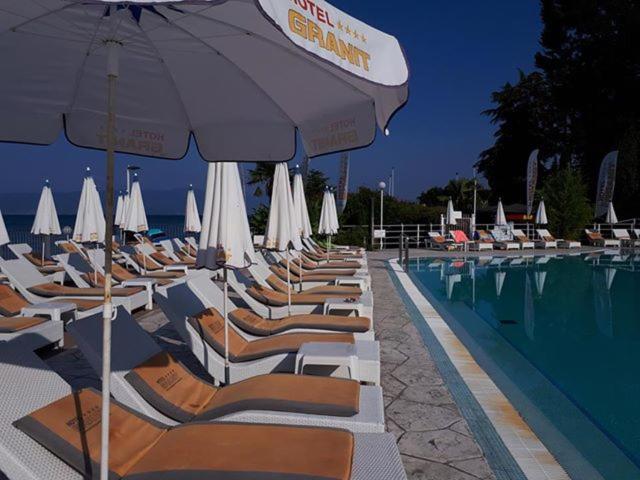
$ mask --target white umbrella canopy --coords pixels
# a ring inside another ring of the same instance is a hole
[[[185,219],[184,232],[198,233],[202,231],[202,227],[198,209],[196,200],[192,185],[190,185],[187,195],[186,207],[185,212]]]
[[[32,234],[37,235],[58,235],[62,234],[56,208],[51,189],[48,182],[48,180],[42,190],[34,221],[31,231]]]
[[[92,177],[88,175],[84,180],[83,186],[77,212],[73,235],[73,240],[80,243],[91,242],[104,242],[105,238],[105,220],[99,195]]]
[[[278,163],[275,169],[269,215],[263,246],[268,249],[279,251],[287,251],[291,249],[300,250],[302,249],[298,224],[296,219],[290,182],[289,177],[289,172],[286,163]]]
[[[548,223],[548,219],[547,217],[545,204],[543,199],[542,198],[539,205],[537,210],[535,219],[535,223],[541,225],[547,225]]]
[[[605,219],[605,223],[613,224],[617,224],[618,223],[618,219],[612,202],[609,202],[607,210],[606,218]]]
[[[322,0],[311,3],[276,0],[126,0],[21,0],[3,5],[0,20],[4,34],[0,38],[0,51],[6,68],[0,80],[0,140],[50,144],[58,139],[63,128],[73,145],[102,149],[107,148],[107,109],[106,72],[116,76],[121,99],[117,104],[117,128],[116,151],[173,159],[183,158],[188,148],[191,133],[195,136],[200,154],[208,161],[289,161],[295,154],[297,132],[310,157],[367,146],[375,139],[377,125],[383,132],[392,116],[408,99],[408,66],[398,40],[361,22]],[[329,27],[340,24],[349,25],[357,36]]]
[[[221,268],[245,268],[255,261],[255,253],[251,238],[240,177],[236,163],[210,163],[208,169],[207,180],[201,232],[196,263],[197,267],[203,267],[213,270]]]
[[[125,216],[124,222],[121,226],[125,231],[136,232],[144,232],[149,230],[144,203],[141,191],[140,183],[137,179],[132,183],[130,198]]]
[[[185,156],[192,134],[205,161],[287,161],[295,155],[297,134],[310,157],[365,146],[375,140],[376,126],[383,130],[408,97],[408,67],[398,40],[361,22],[323,1],[290,3],[279,0],[49,0],[22,0],[5,3],[0,11],[0,54],[6,67],[0,77],[0,141],[50,145],[60,137],[61,130],[74,145],[106,150],[107,206],[103,338],[103,394],[100,478],[108,478],[109,405],[111,292],[114,153],[119,152],[171,159]],[[329,29],[329,25],[347,24],[358,29],[360,38]]]
[[[305,239],[310,238],[313,232],[310,222],[304,188],[302,174],[298,172],[294,175],[293,188],[293,200],[296,220],[299,228],[301,238]]]
[[[10,240],[6,227],[2,214],[1,210],[0,213],[0,246],[10,243]]]
[[[331,195],[330,191],[327,189],[324,194],[319,223],[318,230],[319,234],[329,235],[333,235],[337,233],[337,230],[331,218],[332,214]]]
[[[124,200],[125,196],[120,192],[117,198],[116,205],[116,211],[114,221],[114,225],[119,226],[123,223],[124,215]]]
[[[457,223],[455,216],[455,212],[452,200],[453,199],[449,198],[447,206],[446,217],[446,224],[450,226],[454,226],[458,224]]]
[[[501,200],[499,200],[496,214],[495,223],[496,226],[506,226],[507,222],[503,206]]]
[[[224,296],[223,315],[225,323],[225,364],[228,368],[228,296],[227,269],[238,269],[247,267],[255,260],[255,254],[251,238],[240,177],[236,163],[209,163],[203,217],[203,222],[196,262],[197,266],[213,270],[224,268]]]

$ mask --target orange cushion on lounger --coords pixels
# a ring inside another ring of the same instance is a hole
[[[196,479],[265,480],[288,479],[347,480],[351,478],[354,449],[354,438],[352,433],[344,430],[290,426],[221,423],[197,423],[175,427],[165,434],[153,447],[129,472],[128,478],[139,480]]]
[[[240,308],[229,313],[230,317],[237,326],[249,333],[260,336],[267,336],[284,332],[289,330],[302,328],[307,329],[316,329],[331,330],[341,332],[367,332],[371,326],[371,320],[365,317],[351,317],[307,314],[305,315],[296,315],[277,320],[268,320],[258,315],[247,309]]]
[[[342,430],[268,425],[195,423],[170,429],[148,418],[140,416],[112,399],[110,406],[110,437],[109,478],[116,479],[157,480],[173,478],[232,478],[236,480],[266,480],[280,478],[307,478],[348,480],[351,476],[354,450],[354,438],[352,433]],[[97,478],[99,470],[101,423],[101,398],[98,392],[91,390],[82,390],[52,403],[16,421],[14,425],[70,465],[87,478]]]
[[[353,344],[355,340],[351,333],[319,333],[287,334],[272,336],[249,342],[237,333],[233,328],[228,328],[228,347],[230,360],[234,362],[248,361],[280,354],[297,352],[303,343],[316,342],[336,342]],[[221,356],[225,356],[224,331],[224,320],[217,310],[211,308],[189,319],[189,323],[208,344]]]
[[[43,323],[48,320],[42,318],[26,317],[13,317],[11,318],[0,318],[0,333],[13,333],[18,332]]]
[[[47,283],[30,287],[28,290],[32,293],[44,297],[73,296],[83,297],[86,296],[99,297],[104,295],[104,290],[101,288],[83,288],[69,287],[53,283]],[[127,297],[144,291],[144,288],[134,287],[132,288],[112,288],[112,295],[115,297]]]
[[[288,294],[279,292],[258,285],[254,285],[247,289],[247,293],[254,298],[262,303],[273,306],[284,306],[288,305]],[[322,305],[328,298],[353,298],[357,300],[358,295],[343,294],[337,292],[333,293],[292,293],[291,300],[292,305]]]
[[[0,285],[0,313],[4,316],[14,316],[19,314],[22,309],[30,305],[28,301],[25,299],[17,292],[7,285]]]
[[[360,385],[357,381],[327,377],[285,374],[270,374],[255,377],[218,389],[213,397],[193,421],[209,420],[240,411],[254,410],[286,412],[347,417],[355,415],[359,412]]]
[[[454,230],[450,232],[456,242],[461,243],[469,242],[468,238],[464,232],[459,230]]]
[[[88,478],[98,478],[100,454],[101,418],[101,396],[96,390],[86,389],[64,397],[16,421],[14,425]],[[109,464],[110,476],[121,477],[155,444],[166,431],[166,427],[141,416],[112,400],[110,408],[110,441]]]
[[[177,421],[184,422],[188,421],[199,412],[211,399],[218,389],[214,386],[197,377],[168,353],[160,352],[130,371],[125,378],[148,402],[165,415]]]
[[[354,381],[330,378],[290,375],[265,375],[256,377],[219,389],[195,376],[168,353],[161,351],[124,376],[142,397],[166,416],[180,422],[212,420],[219,417],[240,411],[255,410],[282,411],[321,415],[344,416],[353,416],[359,412],[359,383]]]
[[[32,252],[23,254],[23,255],[29,262],[36,266],[41,267],[46,267],[44,266],[53,267],[57,265],[53,260],[45,258],[43,262],[42,256],[36,255]]]

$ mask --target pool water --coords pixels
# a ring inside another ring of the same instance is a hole
[[[448,259],[413,259],[410,265],[410,274],[413,280],[496,383],[503,391],[551,452],[574,479],[640,480],[640,256],[597,253],[588,255],[516,258],[495,257]]]

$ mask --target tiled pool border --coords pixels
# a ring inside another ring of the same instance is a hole
[[[502,480],[567,480],[570,478],[520,416],[504,395],[489,377],[478,365],[468,351],[451,330],[441,316],[398,264],[397,259],[391,259],[387,264],[391,278],[413,321],[419,331],[450,391],[471,429],[497,479]]]

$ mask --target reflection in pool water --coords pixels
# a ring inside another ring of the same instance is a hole
[[[569,473],[584,472],[593,467],[602,478],[609,480],[640,479],[640,255],[597,254],[568,256],[490,257],[449,259],[414,259],[410,265],[410,274],[414,281],[441,312],[446,320],[525,417]]]

